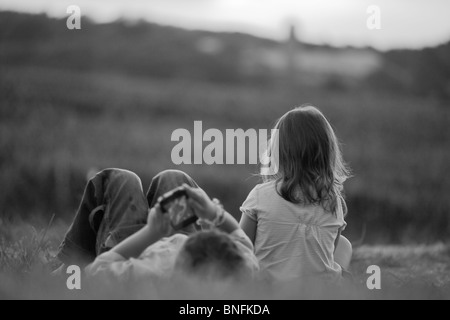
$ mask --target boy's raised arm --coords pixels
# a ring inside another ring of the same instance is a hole
[[[168,215],[163,214],[158,204],[149,211],[148,222],[142,229],[126,239],[110,250],[120,255],[126,259],[133,258],[138,258],[144,250],[164,237],[170,236],[174,232],[170,224],[170,220]]]

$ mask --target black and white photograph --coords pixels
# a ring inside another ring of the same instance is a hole
[[[450,300],[450,1],[442,0],[0,0],[0,300],[152,300],[154,310],[166,310],[168,317],[216,318],[247,315],[278,318],[295,306],[293,300]]]

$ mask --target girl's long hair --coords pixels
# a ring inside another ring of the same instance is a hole
[[[338,140],[330,124],[325,117],[316,107],[309,105],[303,105],[287,113],[278,120],[274,131],[278,135],[276,143],[273,135],[269,144],[272,161],[276,162],[277,173],[266,176],[262,175],[265,182],[275,180],[278,194],[287,201],[294,203],[321,205],[327,210],[336,214],[339,201],[342,206],[345,216],[347,209],[343,195],[343,183],[349,178],[350,173],[343,159]],[[275,158],[274,154],[274,148],[279,149]]]

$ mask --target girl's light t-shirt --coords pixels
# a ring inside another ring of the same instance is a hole
[[[334,259],[335,242],[340,230],[344,230],[346,226],[341,202],[338,200],[337,214],[335,215],[318,205],[309,205],[295,204],[285,200],[276,192],[276,181],[271,181],[257,186],[252,190],[241,208],[241,212],[257,223],[255,243],[255,254],[259,261],[261,270],[270,278],[277,280],[286,281],[297,279],[308,279],[312,276],[318,276],[326,280],[337,281],[341,280],[342,268]]]

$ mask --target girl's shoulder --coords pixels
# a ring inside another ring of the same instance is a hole
[[[277,195],[276,186],[276,181],[273,180],[273,181],[264,182],[256,185],[253,189],[250,194],[256,194],[265,196],[272,195]]]
[[[264,182],[265,183],[258,184],[252,189],[248,195],[246,200],[243,205],[243,207],[249,207],[254,208],[263,206],[268,201],[273,201],[277,195],[274,181]]]

